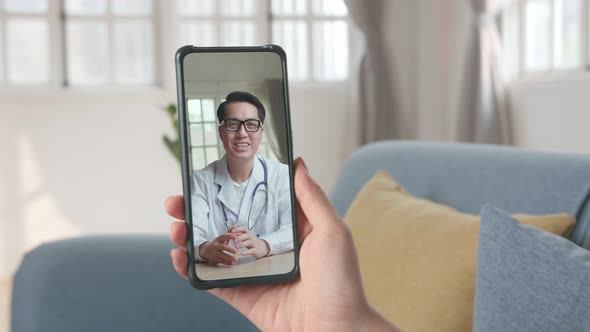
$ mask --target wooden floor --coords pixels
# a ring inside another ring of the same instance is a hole
[[[9,332],[9,311],[10,301],[11,283],[11,279],[0,279],[0,332]]]

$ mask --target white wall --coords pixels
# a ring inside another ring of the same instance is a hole
[[[354,125],[353,120],[356,116],[351,93],[346,88],[332,91],[328,94],[322,89],[310,86],[291,89],[291,110],[294,152],[296,156],[302,156],[309,167],[311,174],[328,193],[332,187],[344,160],[352,153],[357,146],[358,136],[358,128]]]
[[[145,233],[162,232],[167,230],[169,218],[163,213],[162,202],[167,195],[181,192],[179,169],[161,142],[161,134],[171,132],[170,122],[159,106],[173,100],[156,91],[147,94],[117,95],[112,93],[80,95],[57,93],[40,96],[1,97],[0,164],[0,186],[2,193],[0,211],[0,266],[6,271],[0,271],[1,275],[14,268],[22,252],[44,241],[81,234],[134,232]]]
[[[512,100],[512,118],[515,129],[514,139],[515,145],[538,150],[543,150],[582,153],[590,153],[590,97],[590,73],[579,73],[542,78],[536,81],[524,80],[514,83],[511,88]]]

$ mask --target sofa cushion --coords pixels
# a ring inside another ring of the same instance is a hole
[[[571,241],[590,250],[590,154],[569,154],[529,150],[515,147],[463,143],[408,141],[395,140],[372,143],[362,147],[349,158],[336,180],[331,199],[342,217],[364,184],[380,169],[388,171],[404,189],[416,196],[455,208],[461,211],[479,215],[482,206],[489,203],[510,213],[525,213],[533,215],[543,215],[557,213],[567,213],[576,217],[576,225],[570,236]]]
[[[475,288],[477,241],[479,229],[479,216],[463,213],[449,207],[414,197],[405,191],[386,172],[378,172],[363,188],[351,206],[345,219],[350,227],[359,255],[364,285],[369,301],[404,330],[411,331],[470,331],[472,327],[473,304]],[[536,217],[521,215],[517,217],[524,222],[560,235],[567,234],[574,226],[574,217],[562,214]]]
[[[488,205],[481,210],[481,223],[477,270],[477,280],[474,315],[474,331],[590,331],[590,252],[565,239],[520,223],[506,213]]]

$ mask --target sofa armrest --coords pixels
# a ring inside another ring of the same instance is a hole
[[[45,244],[33,250],[26,255],[15,276],[12,301],[12,330],[21,332],[34,331],[88,331],[182,331],[205,330],[234,331],[257,331],[256,327],[230,306],[207,292],[195,290],[173,270],[169,254],[174,245],[164,236],[145,236],[96,236],[82,237]]]

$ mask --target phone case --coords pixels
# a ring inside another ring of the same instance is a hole
[[[195,266],[195,258],[193,238],[193,230],[191,204],[191,172],[189,160],[189,150],[187,120],[187,112],[185,103],[183,59],[189,54],[196,53],[237,52],[272,52],[277,54],[281,57],[283,80],[283,91],[285,98],[285,105],[287,128],[288,158],[290,183],[294,184],[294,175],[291,126],[287,71],[286,54],[280,46],[272,44],[261,46],[231,47],[198,47],[189,45],[179,48],[175,55],[176,69],[178,113],[180,133],[181,166],[185,211],[185,217],[187,225],[187,240],[186,244],[189,261],[188,268],[190,285],[201,290],[216,288],[226,288],[241,285],[267,284],[285,282],[296,279],[299,275],[299,252],[300,248],[297,227],[297,209],[293,185],[290,186],[292,207],[294,258],[295,258],[294,267],[290,272],[282,274],[218,280],[203,280],[198,278]]]

